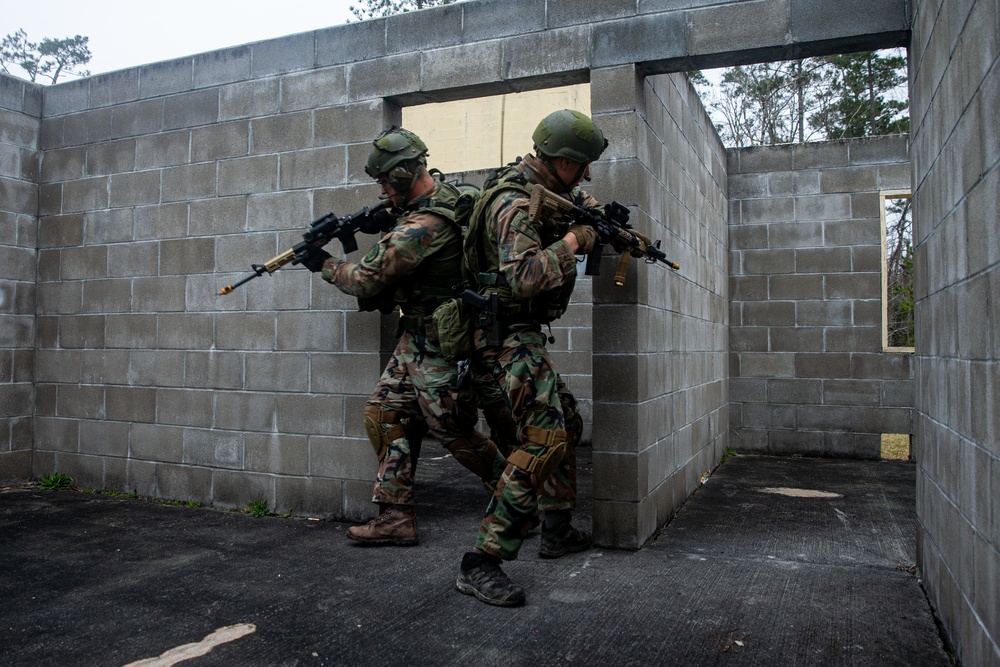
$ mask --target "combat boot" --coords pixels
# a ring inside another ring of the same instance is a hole
[[[522,606],[525,601],[524,589],[510,581],[499,565],[499,559],[494,559],[476,552],[469,552],[464,555],[455,587],[464,594],[473,595],[483,602],[491,605],[509,607]]]
[[[577,529],[572,526],[569,519],[550,528],[543,524],[539,552],[539,556],[546,558],[559,558],[568,553],[584,552],[592,546],[592,539],[589,533]]]
[[[347,531],[347,536],[351,539],[368,545],[386,545],[409,546],[418,545],[415,512],[412,506],[391,505],[364,526],[352,526]]]

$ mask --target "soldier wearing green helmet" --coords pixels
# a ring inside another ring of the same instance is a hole
[[[318,247],[301,263],[344,292],[357,297],[363,309],[387,311],[399,307],[398,343],[364,410],[364,427],[379,462],[372,502],[379,505],[379,514],[365,525],[348,528],[347,537],[369,545],[413,545],[418,543],[413,487],[417,442],[411,442],[424,425],[452,454],[457,461],[476,474],[491,491],[506,465],[494,442],[474,429],[479,416],[474,403],[459,391],[457,364],[441,352],[432,314],[442,304],[455,296],[452,287],[462,280],[462,232],[455,220],[455,204],[460,194],[456,187],[433,176],[427,169],[427,147],[416,134],[394,125],[375,139],[364,171],[381,185],[383,197],[390,200],[397,215],[395,223],[358,263],[334,258]]]
[[[587,115],[574,110],[559,110],[544,117],[533,133],[535,155],[529,154],[487,181],[470,221],[465,240],[466,271],[480,295],[497,304],[498,313],[492,325],[474,330],[475,350],[473,361],[496,370],[518,426],[519,446],[507,457],[508,464],[480,525],[474,548],[464,554],[456,584],[457,590],[496,606],[519,606],[525,602],[524,588],[512,583],[501,568],[502,561],[515,559],[528,533],[541,522],[540,556],[551,559],[590,548],[591,534],[572,526],[571,519],[576,501],[576,446],[582,435],[583,424],[576,401],[556,369],[544,344],[554,341],[542,329],[565,312],[577,277],[577,255],[590,253],[598,237],[590,226],[573,224],[535,212],[533,217],[529,206],[532,187],[541,186],[588,208],[598,203],[576,186],[589,179],[591,162],[598,159],[608,145],[603,133]]]

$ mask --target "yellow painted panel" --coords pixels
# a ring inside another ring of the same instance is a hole
[[[590,94],[589,83],[571,86],[409,107],[402,109],[402,126],[417,134],[427,144],[429,152],[428,165],[447,173],[453,173],[501,166],[532,150],[531,135],[538,122],[550,112],[564,108],[575,109],[590,115]]]

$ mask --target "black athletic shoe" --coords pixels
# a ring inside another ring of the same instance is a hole
[[[546,558],[558,558],[568,553],[582,552],[592,547],[592,539],[589,533],[576,529],[567,521],[548,531],[543,527],[539,551],[539,556]]]
[[[491,605],[507,607],[522,606],[525,601],[525,593],[523,588],[512,583],[499,565],[487,562],[477,553],[466,553],[463,558],[461,569],[455,584],[457,589],[464,594],[473,595],[483,602]]]

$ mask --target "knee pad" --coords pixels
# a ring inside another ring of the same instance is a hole
[[[549,430],[526,425],[521,431],[522,437],[526,443],[544,448],[541,454],[533,455],[527,452],[525,448],[518,449],[507,458],[509,462],[530,475],[532,484],[536,488],[540,488],[541,484],[552,474],[566,456],[567,450],[567,431],[559,429]]]
[[[447,449],[459,463],[484,480],[493,480],[494,474],[494,465],[498,452],[497,445],[481,433],[474,432],[472,436],[461,438],[448,444]]]
[[[405,431],[401,421],[403,416],[396,410],[385,410],[375,405],[366,405],[364,412],[364,428],[379,461],[384,460],[389,443],[404,435]]]

